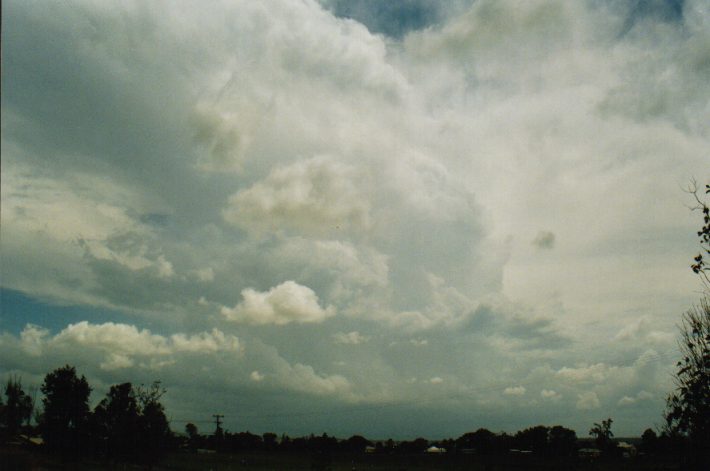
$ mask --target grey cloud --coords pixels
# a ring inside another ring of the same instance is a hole
[[[632,27],[622,35],[631,5],[599,7],[600,2],[479,0],[469,7],[443,7],[424,1],[347,13],[343,2],[331,8],[397,38],[373,34],[355,21],[336,17],[313,2],[248,2],[206,6],[183,2],[166,14],[158,3],[106,8],[90,3],[4,2],[2,108],[2,226],[3,286],[35,298],[93,309],[114,307],[171,333],[177,324],[187,338],[216,328],[244,343],[244,358],[218,354],[202,362],[182,351],[162,370],[175,389],[171,407],[197,414],[204,399],[255,409],[264,397],[281,412],[314,410],[314,404],[396,404],[380,414],[406,435],[426,416],[442,430],[484,419],[493,428],[575,416],[585,428],[599,410],[576,411],[577,404],[607,406],[634,425],[657,415],[660,405],[650,399],[617,409],[620,398],[667,389],[666,354],[674,327],[668,312],[683,311],[692,281],[682,260],[694,250],[689,237],[695,224],[686,217],[679,188],[689,175],[703,175],[707,168],[707,20],[701,2],[685,1],[680,17],[639,11]],[[1,334],[3,369],[41,375],[53,361],[83,361],[101,387],[120,378],[74,347],[51,359],[18,348],[17,335]],[[303,303],[270,320],[308,317],[324,322],[230,323],[219,311],[223,305],[249,320],[278,307],[269,293],[291,279]],[[554,228],[554,251],[534,251],[522,228]],[[154,379],[119,356],[112,364],[141,382]],[[363,414],[343,412],[342,431],[370,425]],[[529,391],[514,404],[499,392],[517,385]],[[384,24],[398,7],[406,10],[400,25]],[[199,371],[198,384],[180,374],[187,368]],[[247,310],[241,293],[248,289],[256,304]],[[659,352],[635,363],[651,344]],[[255,413],[251,424],[274,425]],[[634,281],[640,272],[649,274],[645,284]]]
[[[555,242],[555,234],[549,231],[540,231],[535,237],[531,243],[538,248],[543,249],[550,249],[554,248]]]
[[[525,350],[558,350],[570,346],[572,342],[568,336],[561,333],[559,327],[555,323],[553,319],[536,317],[530,318],[530,313],[523,312],[521,313],[511,312],[509,308],[497,308],[490,305],[483,304],[470,313],[463,324],[468,332],[484,336],[497,336],[507,339],[513,348]]]

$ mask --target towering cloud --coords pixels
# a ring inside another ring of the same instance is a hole
[[[675,318],[694,298],[697,285],[687,267],[697,222],[681,189],[691,177],[706,180],[710,116],[708,70],[710,18],[705,1],[481,0],[382,2],[336,0],[193,2],[31,2],[3,1],[2,154],[0,243],[2,266],[1,370],[37,379],[58,361],[83,364],[98,388],[123,380],[150,381],[154,371],[171,383],[171,406],[187,415],[204,413],[204,397],[256,411],[238,426],[282,431],[281,419],[259,416],[261,401],[296,412],[376,405],[378,418],[391,419],[408,407],[466,430],[479,410],[493,430],[527,426],[531,409],[550,424],[577,417],[569,426],[585,429],[603,407],[631,434],[654,422],[669,384],[664,368],[673,364]],[[367,413],[342,413],[339,433],[356,433],[376,426]],[[315,414],[299,423],[303,433],[328,429]],[[425,428],[429,422],[412,420],[407,433],[447,434]],[[373,435],[389,435],[394,419]],[[190,381],[181,373],[189,368],[199,379]]]

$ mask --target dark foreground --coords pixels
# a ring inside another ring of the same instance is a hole
[[[610,460],[599,459],[591,461],[574,458],[563,458],[509,455],[492,457],[455,454],[430,455],[424,454],[360,454],[338,453],[327,455],[294,452],[290,453],[274,453],[202,454],[183,452],[175,452],[167,455],[151,469],[155,471],[169,470],[182,471],[202,470],[209,471],[263,470],[354,471],[371,471],[460,470],[485,471],[526,469],[539,470],[679,470],[684,468],[674,459],[642,456],[628,459]],[[60,459],[35,451],[8,447],[0,449],[0,469],[9,471],[20,470],[73,470],[82,471],[105,470],[135,470],[150,469],[145,466],[87,459],[79,461],[62,463]]]

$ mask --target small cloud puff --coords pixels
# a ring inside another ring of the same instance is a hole
[[[555,242],[555,234],[549,231],[540,231],[536,236],[532,242],[533,245],[540,249],[550,249],[554,248]]]
[[[293,281],[287,281],[265,292],[261,292],[248,288],[242,291],[243,300],[233,308],[223,306],[220,311],[227,319],[236,322],[259,325],[273,324],[278,325],[285,325],[293,322],[300,323],[312,323],[321,322],[335,314],[335,308],[331,306],[323,309],[319,304],[319,300],[314,291]]]
[[[556,376],[562,379],[578,383],[591,382],[599,383],[604,381],[607,377],[608,369],[604,363],[599,363],[592,365],[582,365],[576,368],[564,367],[557,371]]]
[[[363,336],[357,331],[347,332],[349,333],[340,332],[333,334],[333,339],[336,344],[353,345],[358,345],[369,341],[369,337]]]
[[[600,407],[600,402],[598,397],[596,393],[592,391],[588,391],[580,394],[578,394],[578,400],[575,407],[579,410],[589,410],[596,409]]]
[[[256,370],[255,370],[250,373],[250,379],[255,382],[260,382],[264,380],[265,376],[258,371]]]
[[[214,281],[215,276],[213,268],[209,267],[206,268],[202,269],[200,269],[195,271],[195,274],[198,280],[202,282],[209,282]]]
[[[550,400],[557,400],[561,399],[562,395],[557,392],[553,390],[543,389],[540,394],[540,395],[543,399]]]
[[[628,406],[633,405],[641,401],[652,399],[654,395],[646,391],[642,390],[637,395],[633,397],[627,396],[623,396],[618,402],[618,406]]]
[[[517,386],[515,387],[507,387],[503,392],[505,395],[520,396],[524,395],[526,392],[526,388],[522,386]]]
[[[443,383],[444,380],[440,377],[436,376],[437,377],[432,377],[429,381],[429,383],[434,384],[439,384]]]

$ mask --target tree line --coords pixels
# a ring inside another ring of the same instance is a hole
[[[292,438],[285,434],[279,436],[275,433],[253,434],[247,431],[238,433],[220,432],[205,435],[199,434],[197,427],[189,422],[184,428],[187,436],[186,447],[192,450],[209,449],[232,452],[249,451],[318,452],[340,452],[361,453],[366,451],[374,453],[420,453],[432,446],[452,452],[468,450],[483,454],[507,453],[511,449],[529,450],[542,454],[571,455],[577,452],[577,436],[575,431],[558,425],[551,427],[541,425],[525,429],[511,435],[505,433],[497,434],[483,428],[473,432],[466,433],[459,437],[433,441],[421,437],[413,440],[396,442],[392,439],[377,441],[372,441],[360,435],[354,435],[346,439],[340,439],[326,434]]]
[[[42,438],[43,446],[48,452],[68,458],[91,455],[117,460],[137,461],[150,464],[158,460],[162,453],[175,445],[175,437],[170,428],[161,400],[165,390],[158,381],[148,386],[141,385],[136,387],[128,382],[111,386],[107,394],[92,411],[89,406],[89,397],[92,390],[84,376],[78,377],[75,367],[66,365],[47,374],[40,389],[43,395],[41,409],[34,412],[35,426],[30,425],[34,407],[34,399],[24,391],[18,377],[8,379],[5,388],[4,400],[0,393],[0,435],[4,442],[14,439],[23,432],[27,436],[39,433]]]
[[[218,425],[212,433],[200,434],[196,425],[188,422],[182,435],[177,435],[170,428],[161,399],[166,391],[159,382],[135,387],[128,382],[111,386],[105,397],[91,410],[89,406],[89,397],[92,389],[83,375],[79,377],[74,366],[66,365],[47,374],[40,388],[43,395],[41,409],[34,413],[35,425],[31,425],[35,399],[32,391],[25,393],[18,377],[9,378],[0,397],[0,437],[6,441],[23,433],[27,435],[40,434],[48,452],[67,458],[76,458],[89,455],[112,460],[155,464],[167,450],[238,452],[307,452],[327,455],[339,452],[405,454],[421,453],[433,446],[451,453],[473,453],[486,456],[504,455],[519,452],[541,456],[570,457],[576,455],[581,445],[575,431],[559,425],[551,426],[539,425],[523,429],[513,434],[492,432],[484,427],[454,438],[432,441],[422,438],[397,442],[393,440],[372,441],[358,434],[342,440],[326,434],[291,438],[285,434],[265,433],[261,435],[245,432],[232,433],[224,430]],[[647,454],[685,454],[691,450],[692,436],[680,429],[666,426],[660,434],[649,428],[643,434],[639,450]],[[609,418],[593,425],[589,432],[597,449],[606,457],[620,457],[622,452],[612,438],[611,426],[613,421]]]

